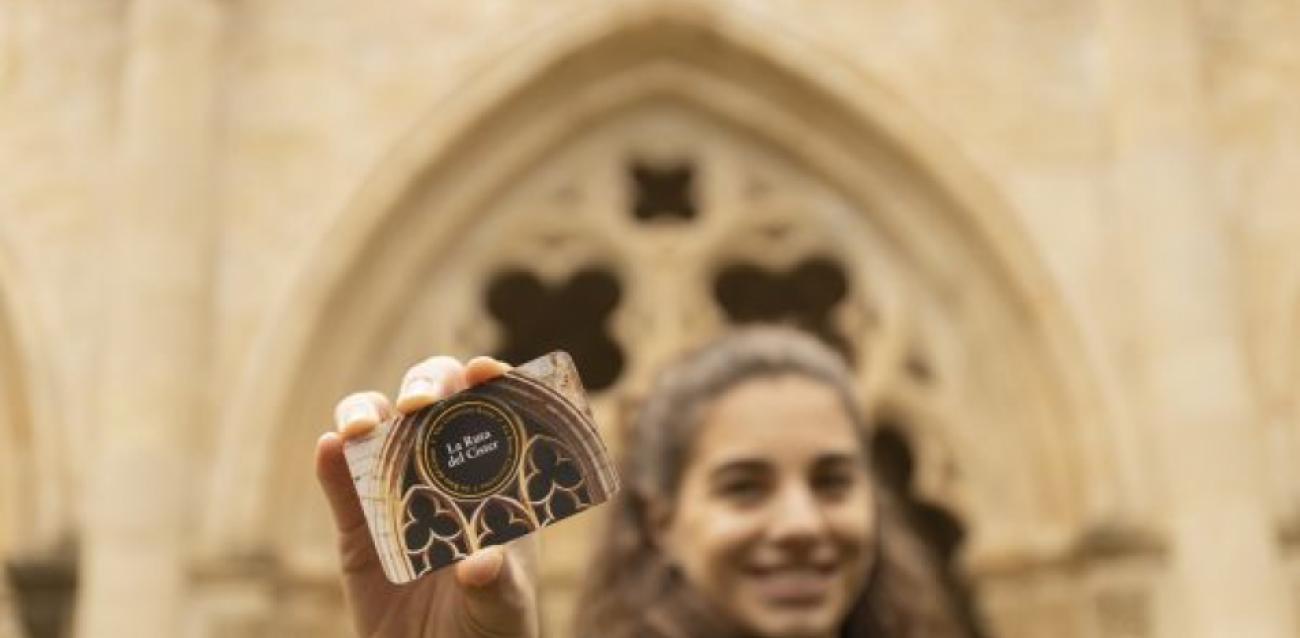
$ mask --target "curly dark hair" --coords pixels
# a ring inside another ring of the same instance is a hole
[[[741,382],[759,377],[797,374],[827,385],[839,395],[848,414],[858,426],[864,462],[868,462],[870,433],[855,394],[852,374],[841,357],[815,338],[791,329],[761,326],[735,331],[688,355],[662,371],[628,433],[621,465],[624,488],[611,504],[606,532],[596,551],[578,619],[578,636],[713,638],[729,635],[726,620],[705,609],[653,544],[648,511],[652,502],[673,502],[704,412],[713,400]],[[922,543],[903,521],[891,494],[875,486],[879,525],[875,560],[863,591],[842,624],[840,635],[845,638],[969,638],[955,616]]]

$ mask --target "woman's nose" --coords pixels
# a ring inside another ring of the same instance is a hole
[[[790,544],[808,543],[818,539],[826,532],[826,523],[822,509],[813,491],[805,486],[799,485],[791,485],[780,491],[773,503],[768,532],[773,541]]]

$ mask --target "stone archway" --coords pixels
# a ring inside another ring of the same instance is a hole
[[[1002,202],[936,133],[885,92],[821,58],[810,43],[788,43],[761,24],[711,21],[667,11],[612,25],[601,17],[582,22],[491,77],[418,130],[381,165],[317,254],[257,353],[266,373],[238,394],[216,473],[245,477],[246,483],[214,491],[204,528],[211,546],[269,550],[290,572],[327,574],[332,546],[317,528],[322,515],[307,468],[311,445],[339,394],[361,386],[390,387],[414,354],[438,349],[462,355],[499,347],[500,329],[485,321],[479,298],[486,276],[517,268],[534,274],[542,287],[566,284],[582,267],[594,266],[623,282],[626,303],[608,319],[615,339],[636,340],[620,379],[596,402],[608,421],[666,356],[726,324],[701,283],[730,264],[789,275],[808,257],[827,256],[845,267],[850,302],[833,320],[864,363],[862,391],[867,402],[904,415],[919,458],[916,489],[964,517],[971,531],[969,559],[974,569],[1010,563],[1053,570],[1100,514],[1096,506],[1125,491],[1105,428],[1108,412],[1096,393],[1070,321],[1035,255]],[[636,170],[680,173],[683,160],[706,176],[729,214],[702,214],[694,227],[614,211],[627,203],[617,191]],[[571,590],[578,560],[550,568],[547,576]],[[655,299],[679,299],[688,312],[654,310]],[[772,196],[765,204],[742,198],[765,190]],[[565,174],[589,177],[580,185],[565,182]]]

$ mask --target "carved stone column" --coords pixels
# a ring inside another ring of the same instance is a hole
[[[194,443],[201,440],[207,418],[213,239],[209,166],[221,4],[205,0],[137,0],[128,8],[118,156],[118,198],[101,212],[115,217],[108,237],[112,286],[104,323],[105,343],[99,377],[84,382],[99,391],[97,416],[83,505],[84,585],[78,619],[79,637],[173,638],[179,634],[188,546],[186,533],[196,485],[201,481]]]
[[[1113,207],[1118,221],[1127,225],[1127,285],[1132,293],[1136,381],[1131,397],[1156,454],[1152,477],[1159,482],[1166,506],[1161,514],[1170,542],[1170,582],[1174,596],[1162,635],[1195,638],[1293,638],[1297,633],[1285,600],[1286,593],[1270,511],[1261,415],[1247,378],[1241,317],[1237,315],[1239,285],[1223,212],[1212,207],[1213,158],[1206,128],[1195,4],[1172,0],[1144,2],[1109,0],[1101,5],[1111,64],[1115,166]]]

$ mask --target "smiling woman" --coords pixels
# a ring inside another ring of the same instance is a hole
[[[946,638],[970,635],[957,622],[931,562],[899,519],[894,502],[871,480],[866,422],[853,392],[850,373],[841,358],[817,340],[791,330],[757,327],[723,338],[665,369],[650,395],[631,434],[623,471],[626,488],[616,502],[608,534],[598,553],[582,616],[582,635],[682,638],[749,635],[767,638]]]

